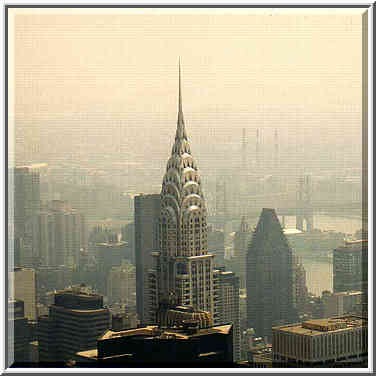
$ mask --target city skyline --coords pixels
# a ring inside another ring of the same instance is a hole
[[[365,137],[368,117],[365,50],[368,27],[366,9],[183,8],[47,9],[8,8],[6,12],[9,30],[8,175],[10,190],[8,236],[8,363],[18,366],[94,367],[163,366],[166,361],[182,366],[265,367],[311,367],[368,367],[368,220],[364,154],[368,147]]]

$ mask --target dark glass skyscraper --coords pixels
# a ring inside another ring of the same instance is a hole
[[[274,209],[263,209],[248,250],[247,259],[247,310],[248,326],[255,329],[256,335],[266,337],[271,341],[272,329],[273,326],[294,322],[297,318],[295,310],[293,307],[292,290],[292,252],[290,248]]]

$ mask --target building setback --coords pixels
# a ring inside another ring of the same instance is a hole
[[[38,337],[39,345],[39,358],[40,362],[66,362],[73,359],[75,353],[82,350],[94,347],[96,343],[97,338],[102,335],[110,326],[110,313],[108,309],[103,307],[103,297],[89,292],[87,288],[83,286],[76,286],[55,293],[54,304],[49,307],[49,317],[44,316],[39,319]]]
[[[158,221],[160,213],[160,205],[161,201],[160,194],[141,194],[134,197],[135,215],[134,213],[135,239],[136,278],[136,291],[137,313],[140,321],[142,325],[146,325],[150,323],[149,296],[149,292],[148,271],[153,265],[151,252],[159,248],[158,227]]]
[[[271,341],[272,327],[297,321],[297,315],[293,305],[293,299],[292,294],[293,290],[292,281],[293,276],[292,269],[292,253],[282,229],[274,209],[267,209],[263,208],[260,218],[255,230],[248,250],[247,259],[247,319],[249,328],[254,328],[257,336],[263,337],[267,337],[268,342]]]

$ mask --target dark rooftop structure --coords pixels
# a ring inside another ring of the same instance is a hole
[[[233,366],[232,333],[232,324],[200,328],[196,320],[186,320],[180,327],[168,328],[162,328],[158,326],[149,326],[121,331],[108,330],[97,342],[97,348],[76,353],[75,362],[76,366],[108,367],[141,366],[180,366],[185,365],[190,366],[208,364],[219,364]]]

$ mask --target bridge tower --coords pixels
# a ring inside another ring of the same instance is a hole
[[[308,232],[313,230],[314,226],[313,216],[312,199],[312,181],[310,175],[305,175],[299,178],[298,182],[298,186],[296,208],[296,228],[299,230],[304,231],[304,220],[306,223],[306,231]]]

